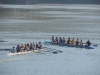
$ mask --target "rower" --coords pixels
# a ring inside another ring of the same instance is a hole
[[[40,48],[39,47],[37,43],[36,44],[36,49]]]
[[[71,42],[72,45],[74,45],[74,42],[75,44],[74,37]]]
[[[62,43],[62,39],[63,38],[59,37],[59,43]]]
[[[38,45],[40,50],[41,48],[42,50],[42,45],[40,41]]]
[[[81,38],[80,45],[83,46],[83,42]]]
[[[22,52],[24,49],[24,47],[22,43],[21,50]]]
[[[70,38],[68,38],[67,43],[68,44],[72,43],[71,42]]]
[[[33,46],[31,42],[29,46],[30,50],[34,49],[33,48]]]
[[[54,36],[52,36],[52,42],[55,42]]]
[[[24,45],[24,51],[28,50],[27,49],[27,45],[25,43]]]
[[[66,42],[66,41],[64,37],[63,36],[62,43],[65,44]]]
[[[15,53],[16,51],[14,46],[13,49],[12,48],[11,53]]]
[[[28,42],[26,47],[27,49],[28,52],[30,49]]]
[[[75,41],[76,45],[80,45],[79,44],[78,38],[76,42]]]
[[[17,52],[20,52],[21,48],[19,44],[18,44],[16,48]]]
[[[86,46],[90,46],[91,44],[92,43],[88,40],[86,43]]]
[[[58,42],[58,38],[57,36],[55,40],[56,42],[57,44]]]
[[[33,41],[33,51],[35,48],[35,43]]]

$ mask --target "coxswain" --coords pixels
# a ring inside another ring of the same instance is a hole
[[[86,43],[86,46],[90,46],[91,44],[92,43],[88,40]]]
[[[15,53],[16,51],[14,46],[13,49],[12,48],[11,53]]]

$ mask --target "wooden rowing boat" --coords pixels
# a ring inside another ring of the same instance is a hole
[[[45,49],[47,48],[45,47],[41,48],[43,49],[37,49],[29,51],[18,52],[6,54],[9,55],[11,56],[12,55],[20,55],[27,54],[31,53],[40,52]]]

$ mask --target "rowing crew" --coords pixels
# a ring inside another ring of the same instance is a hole
[[[37,49],[42,49],[42,45],[41,42],[35,44],[34,42],[29,44],[26,44],[22,45],[24,44],[20,45],[18,44],[16,48],[16,50],[14,46],[13,49],[12,48],[11,53],[20,52],[25,51],[29,51]]]
[[[81,38],[80,42],[78,38],[75,42],[74,38],[71,40],[69,37],[67,41],[66,40],[63,36],[63,38],[59,37],[60,38],[56,37],[55,39],[53,35],[52,37],[52,42],[55,43],[60,43],[67,44],[65,43],[69,44],[78,45],[84,46],[83,45],[84,44]],[[87,44],[85,46],[90,46],[91,44],[92,43],[88,40],[85,44]]]

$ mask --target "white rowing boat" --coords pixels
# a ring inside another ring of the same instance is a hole
[[[44,47],[41,49],[34,50],[28,51],[18,52],[6,54],[9,55],[11,56],[12,55],[20,55],[27,54],[31,53],[40,52],[45,49],[47,48],[45,47]]]

